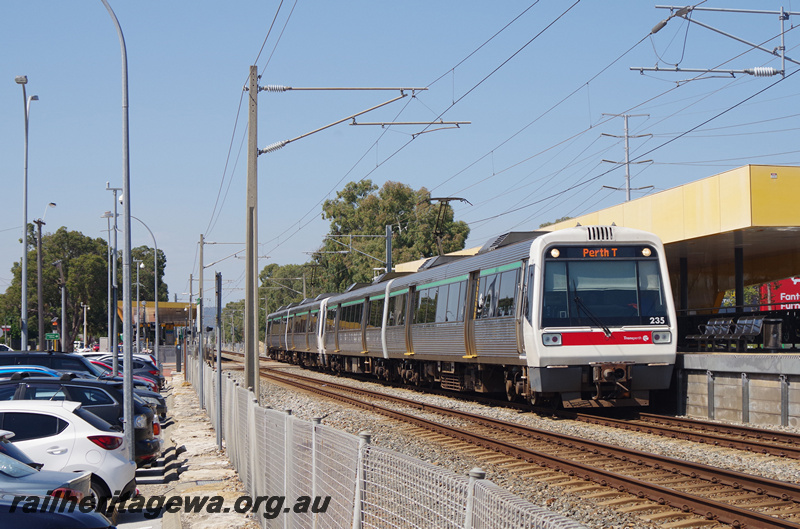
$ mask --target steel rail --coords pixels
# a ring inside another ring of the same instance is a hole
[[[594,468],[587,465],[524,448],[517,445],[407,414],[332,391],[337,389],[383,399],[388,396],[317,379],[282,372],[276,376],[273,370],[261,368],[262,376],[303,390],[309,391],[421,427],[562,472],[675,508],[737,527],[760,528],[800,528],[800,524],[668,488],[623,475]],[[754,492],[790,501],[800,501],[800,486],[652,454],[581,439],[561,434],[538,430],[459,411],[411,401],[398,397],[389,396],[389,400],[406,404],[419,409],[452,415],[505,431],[517,431],[536,440],[546,440],[563,447],[600,455],[635,464],[707,481],[711,483]],[[311,387],[307,384],[322,385],[326,387]]]

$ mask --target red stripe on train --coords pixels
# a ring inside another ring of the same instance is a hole
[[[633,345],[648,344],[652,343],[651,332],[647,331],[625,332],[620,331],[612,332],[611,337],[606,337],[603,331],[597,331],[595,332],[584,332],[562,333],[561,336],[563,346],[609,345]]]

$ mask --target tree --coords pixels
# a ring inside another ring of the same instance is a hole
[[[327,200],[323,205],[323,218],[330,220],[330,230],[320,249],[313,256],[315,264],[320,267],[316,284],[322,291],[341,292],[354,283],[370,283],[376,272],[375,268],[385,267],[385,227],[392,224],[392,262],[410,261],[437,255],[437,248],[434,233],[440,208],[444,208],[442,218],[442,246],[445,253],[463,249],[469,233],[469,227],[462,221],[454,221],[454,213],[449,204],[431,204],[429,192],[424,187],[414,191],[410,186],[396,182],[386,182],[380,189],[369,180],[348,183],[337,195],[336,200]],[[356,235],[365,235],[378,237],[349,237]]]
[[[43,312],[46,332],[53,331],[52,320],[61,321],[61,307],[60,274],[54,262],[61,261],[66,283],[68,328],[62,331],[62,351],[72,351],[74,339],[83,332],[83,303],[91,308],[86,311],[88,332],[90,336],[107,335],[107,244],[103,239],[87,237],[81,233],[61,227],[53,233],[42,235]],[[0,321],[12,323],[12,337],[20,338],[19,317],[21,298],[21,266],[16,262],[12,268],[12,282],[4,294],[0,295]],[[38,339],[38,315],[36,251],[35,236],[31,225],[29,225],[28,246],[28,261],[35,264],[28,267],[28,321],[29,337]],[[140,270],[143,299],[153,299],[153,250],[145,246],[132,249],[132,257],[142,260],[146,267]],[[159,301],[168,301],[168,286],[159,281]],[[163,277],[166,257],[159,249],[159,278]],[[118,283],[122,289],[121,266],[117,266],[119,272]],[[135,270],[132,278],[135,282]]]
[[[570,216],[565,216],[552,221],[550,221],[542,223],[539,227],[541,228],[555,224],[559,223],[560,222],[568,220],[572,218],[574,218]]]
[[[154,252],[153,248],[146,246],[139,246],[131,250],[132,262],[132,281],[135,282],[136,272],[134,265],[133,259],[141,261],[144,266],[139,269],[140,295],[141,300],[152,301],[155,299],[153,293],[155,286],[153,270],[154,262]],[[166,302],[169,301],[168,291],[168,287],[163,280],[166,263],[166,256],[162,250],[158,250],[158,274],[159,280],[158,289],[159,293],[158,300]],[[121,266],[118,266],[119,278],[119,283],[121,283]]]
[[[61,307],[60,274],[54,263],[60,261],[65,277],[67,292],[67,329],[61,329],[63,350],[72,352],[72,342],[83,328],[83,314],[82,303],[94,308],[87,311],[87,327],[95,334],[106,326],[106,289],[107,279],[106,242],[99,238],[93,239],[75,231],[69,231],[63,226],[54,233],[42,235],[43,313],[46,331],[54,331],[51,321],[61,322]],[[12,269],[13,278],[10,286],[0,298],[0,318],[4,321],[12,318],[18,321],[19,309],[21,301],[21,266],[15,263]],[[30,338],[39,338],[38,331],[37,266],[28,266],[28,326]],[[28,262],[36,263],[35,237],[29,225],[28,249]]]

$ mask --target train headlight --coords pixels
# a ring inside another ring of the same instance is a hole
[[[671,331],[653,331],[652,334],[652,343],[659,344],[664,344],[671,343]]]
[[[648,248],[643,248],[642,251],[642,255],[645,257],[649,257],[651,254],[651,250]]]
[[[559,346],[562,344],[561,335],[560,333],[544,333],[542,336],[543,344],[546,346]]]

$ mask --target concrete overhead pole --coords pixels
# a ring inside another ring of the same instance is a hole
[[[259,365],[258,330],[257,320],[258,314],[258,270],[257,203],[258,199],[257,182],[257,172],[258,146],[257,139],[258,93],[259,89],[258,84],[257,66],[251,66],[250,71],[248,89],[249,102],[248,133],[248,165],[246,193],[246,212],[245,305],[244,324],[245,386],[251,388],[257,400],[260,394],[258,369]]]

